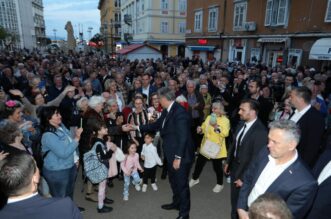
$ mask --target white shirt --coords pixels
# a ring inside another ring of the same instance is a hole
[[[248,205],[250,208],[250,206],[260,195],[265,193],[266,191],[270,186],[285,170],[287,168],[298,159],[298,154],[296,150],[295,153],[294,157],[290,160],[283,164],[276,164],[276,160],[268,154],[269,161],[261,173],[255,185],[250,193],[248,197]]]
[[[305,107],[305,108],[300,111],[299,112],[296,108],[294,115],[289,119],[295,122],[296,124],[304,114],[310,109],[311,105],[309,103],[309,105]]]
[[[243,139],[245,135],[255,122],[257,119],[257,118],[249,122],[246,122],[245,124],[246,126],[245,131],[241,139],[241,140]],[[240,137],[242,130],[243,132],[244,125],[242,128],[238,133],[236,137],[236,141],[238,141],[239,135]]]
[[[36,193],[34,193],[28,196],[21,198],[23,197],[19,198],[8,198],[7,203],[8,204],[17,202],[22,201],[33,197],[39,194],[38,193],[37,191]]]
[[[146,95],[147,97],[146,103],[149,104],[149,94],[150,96],[149,91],[150,86],[149,84],[146,88],[142,87],[142,93]]]
[[[331,161],[328,162],[328,163],[323,169],[319,175],[317,182],[318,180],[318,185],[319,185],[325,180],[329,177],[331,176]]]
[[[143,146],[142,150],[141,155],[144,156],[144,167],[147,168],[152,168],[158,164],[158,165],[162,165],[162,162],[158,154],[157,155],[157,150],[155,146],[151,143],[149,144],[143,144]]]

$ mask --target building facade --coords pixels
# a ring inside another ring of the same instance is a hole
[[[299,1],[291,0],[231,0],[220,3],[218,22],[224,25],[219,32],[219,40],[218,44],[221,49],[221,61],[248,63],[246,62],[255,63],[259,61],[273,67],[277,65],[286,65],[295,67],[299,65],[318,65],[321,61],[309,59],[309,54],[315,42],[322,38],[331,37],[331,5],[330,0],[322,0],[318,1],[310,0],[303,0]],[[186,43],[189,44],[192,40],[192,33],[197,29],[199,21],[198,11],[202,8],[203,12],[208,11],[208,17],[203,17],[202,25],[208,25],[206,20],[210,20],[211,12],[209,12],[215,1],[208,0],[204,2],[204,7],[198,6],[189,10],[195,13],[189,13],[189,19],[193,21],[188,24],[188,29],[192,31],[186,34]],[[195,36],[198,38],[207,38],[205,34]],[[192,0],[188,5],[194,5],[196,1]]]
[[[121,11],[123,16],[122,23],[122,39],[130,43],[146,43],[161,51],[164,56],[184,56],[185,50],[184,42],[185,43],[187,0],[122,0]]]
[[[4,27],[7,32],[11,35],[11,39],[6,40],[8,45],[11,40],[10,46],[23,49],[23,48],[30,49],[36,48],[46,44],[45,27],[43,13],[43,5],[42,0],[0,0],[0,25]]]
[[[188,0],[188,12],[186,36],[186,57],[198,56],[205,61],[215,58],[218,60],[221,58],[221,54],[222,42],[220,39],[220,34],[224,32],[224,28],[225,22],[224,17],[226,0],[216,0],[196,1]]]
[[[38,49],[47,45],[47,40],[45,30],[45,25],[43,9],[43,1],[41,0],[32,0],[32,10],[33,18],[35,33],[36,43]]]
[[[98,8],[100,11],[100,16],[101,24],[100,31],[102,34],[104,38],[105,45],[105,49],[106,53],[109,53],[113,55],[115,54],[117,49],[116,44],[120,41],[121,37],[121,0],[99,0]]]

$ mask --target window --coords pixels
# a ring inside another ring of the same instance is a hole
[[[187,3],[186,0],[179,0],[179,7],[178,7],[180,12],[186,12],[187,7]]]
[[[288,15],[289,1],[287,0],[267,0],[266,9],[265,22],[265,26],[272,26],[285,25],[287,22]]]
[[[145,9],[144,6],[145,0],[141,0],[141,10],[143,14]]]
[[[233,24],[234,28],[242,28],[244,25],[245,20],[246,21],[247,3],[245,2],[243,3],[236,3],[234,9],[234,22]]]
[[[186,23],[185,22],[182,22],[178,23],[179,34],[180,33],[185,33],[186,31]]]
[[[168,0],[161,0],[161,9],[164,10],[168,10],[169,3]]]
[[[164,33],[168,33],[168,22],[166,21],[162,21],[161,24],[161,31],[159,32]]]
[[[138,0],[136,2],[136,12],[137,16],[139,16],[140,8],[140,1]]]
[[[212,8],[210,9],[209,10],[208,28],[209,33],[210,32],[217,31],[217,27],[218,13],[218,8]]]
[[[327,8],[325,18],[325,22],[331,22],[331,0],[328,0]]]
[[[197,32],[201,32],[202,30],[202,19],[203,13],[201,9],[200,11],[196,11],[195,14],[194,19],[195,17],[194,24],[194,31]]]

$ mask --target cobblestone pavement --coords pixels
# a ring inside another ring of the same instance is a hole
[[[83,214],[84,219],[97,219],[101,218],[122,219],[174,219],[178,216],[178,211],[172,210],[169,211],[161,209],[162,204],[170,203],[171,199],[171,192],[168,180],[161,180],[160,175],[161,169],[158,169],[157,180],[157,184],[160,189],[156,192],[152,190],[151,186],[148,186],[146,193],[141,192],[137,192],[133,186],[130,187],[130,192],[129,201],[123,201],[123,182],[116,179],[113,180],[114,186],[113,188],[107,188],[107,197],[111,198],[115,201],[111,206],[114,208],[112,212],[101,214],[97,213],[97,203],[86,201],[82,192],[82,181],[79,177],[76,184],[75,199],[77,205],[85,208],[87,210]],[[231,206],[230,201],[230,187],[224,177],[224,188],[222,192],[215,194],[212,190],[216,183],[216,177],[210,162],[208,162],[205,167],[200,177],[200,183],[191,188],[191,206],[190,219],[226,219],[230,218],[230,210]]]

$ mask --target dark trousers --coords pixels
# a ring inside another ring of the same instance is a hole
[[[217,182],[218,183],[216,184],[223,185],[223,176],[222,163],[222,159],[211,159],[213,166],[214,171],[216,174]],[[208,160],[207,158],[200,154],[199,154],[197,159],[194,172],[192,177],[194,180],[198,179],[205,165]]]
[[[177,206],[179,206],[180,212],[179,210],[179,215],[185,217],[185,216],[189,216],[190,206],[190,192],[189,187],[188,180],[190,169],[192,165],[191,163],[182,163],[181,162],[180,167],[177,171],[172,167],[173,163],[172,162],[168,162],[168,170],[169,180],[173,194],[173,204]]]
[[[75,181],[77,173],[77,169],[76,165],[71,166],[73,167],[67,169],[54,171],[53,170],[49,170],[44,167],[43,170],[43,175],[48,184],[52,197],[59,198],[63,198],[69,196],[72,200],[74,191]]]
[[[143,180],[143,184],[148,184],[148,179],[152,180],[151,181],[151,184],[155,183],[156,174],[156,170],[157,166],[155,166],[151,168],[144,168]]]
[[[237,204],[239,196],[240,187],[236,187],[234,183],[235,180],[237,180],[235,176],[236,171],[239,164],[234,161],[233,162],[233,163],[230,170],[231,186],[231,203],[232,207],[231,212],[231,219],[238,219],[239,217],[237,211]]]
[[[199,146],[200,147],[202,139],[203,136],[199,134],[197,134],[197,130],[196,132],[198,126],[201,126],[201,119],[199,118],[194,118],[193,120],[192,118],[191,128],[191,132],[194,145],[195,152]]]

